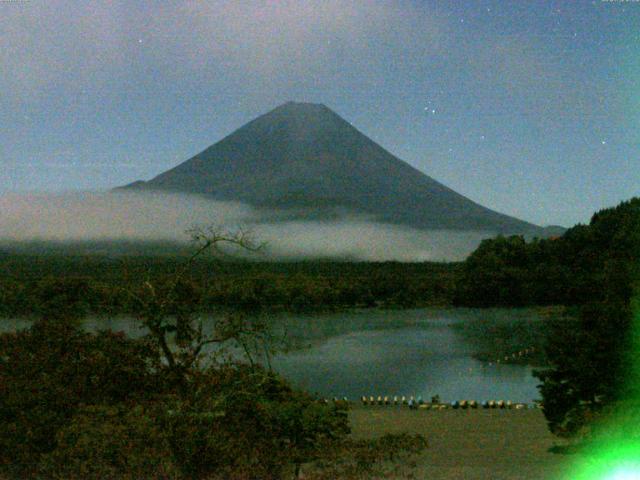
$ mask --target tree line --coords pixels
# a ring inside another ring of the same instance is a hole
[[[634,339],[638,333],[633,330],[633,299],[638,295],[640,263],[640,198],[635,198],[595,213],[588,225],[576,225],[560,237],[528,242],[521,236],[501,237],[484,241],[463,264],[454,301],[460,304],[478,306],[566,305],[564,317],[549,320],[545,326],[546,356],[550,368],[535,373],[542,383],[540,389],[544,403],[544,412],[551,430],[556,434],[570,437],[589,430],[589,426],[612,407],[633,399],[640,400],[638,381],[630,381],[630,374],[636,370],[637,348]]]
[[[199,258],[192,266],[188,276],[183,279],[198,300],[197,308],[202,312],[210,312],[219,309],[265,309],[295,311],[323,310],[362,307],[382,307],[401,308],[451,304],[458,265],[452,264],[427,263],[405,264],[392,262],[378,263],[314,262],[283,263],[222,261],[212,258]],[[49,298],[47,292],[63,284],[68,294],[78,298],[77,306],[87,314],[135,314],[136,306],[128,292],[138,290],[142,279],[160,284],[169,280],[185,259],[181,257],[124,257],[120,258],[67,256],[52,254],[37,256],[8,253],[0,264],[0,317],[21,317],[40,314],[42,298]]]

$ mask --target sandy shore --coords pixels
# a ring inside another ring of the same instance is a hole
[[[382,406],[364,407],[356,406],[349,412],[354,437],[361,438],[378,436],[387,433],[409,432],[423,434],[429,442],[429,447],[419,459],[414,478],[450,480],[551,480],[567,478],[570,464],[576,459],[572,456],[555,454],[548,451],[557,441],[548,431],[542,412],[538,409],[524,410],[446,410],[442,411],[410,410],[406,407]]]

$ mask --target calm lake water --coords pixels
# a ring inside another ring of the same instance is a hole
[[[272,320],[279,335],[286,335],[289,343],[296,347],[291,351],[276,355],[272,360],[272,366],[296,385],[325,397],[347,397],[355,399],[363,395],[411,395],[427,399],[437,394],[445,401],[465,399],[487,400],[494,399],[511,400],[515,402],[530,402],[540,397],[536,387],[538,380],[532,377],[532,367],[517,365],[490,365],[473,359],[473,346],[451,328],[451,324],[493,314],[486,311],[417,309],[388,311],[367,310],[328,314],[298,315],[276,315]],[[130,318],[92,319],[86,321],[87,329],[112,328],[136,337],[142,333]],[[25,320],[0,320],[2,331],[28,326]],[[502,316],[512,314],[507,310],[497,312]]]

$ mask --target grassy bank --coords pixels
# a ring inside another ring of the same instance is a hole
[[[353,436],[357,438],[373,438],[389,433],[420,433],[427,438],[429,448],[422,453],[417,460],[414,477],[444,480],[543,480],[564,480],[573,458],[548,451],[557,441],[548,431],[543,414],[540,409],[520,410],[445,410],[441,411],[411,410],[407,408],[371,407],[354,406],[349,415]]]

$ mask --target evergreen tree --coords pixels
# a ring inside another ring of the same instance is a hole
[[[636,198],[613,208],[596,213],[588,227],[568,232],[562,240],[562,247],[570,252],[569,256],[578,267],[576,275],[570,280],[587,283],[579,286],[584,290],[593,292],[589,301],[569,311],[567,317],[549,322],[548,341],[546,353],[551,368],[535,373],[542,382],[540,389],[543,398],[544,410],[551,431],[559,435],[570,436],[577,433],[605,408],[633,396],[630,390],[638,386],[627,381],[629,373],[633,371],[632,340],[632,315],[631,304],[638,277],[638,264],[640,260],[640,199]]]

